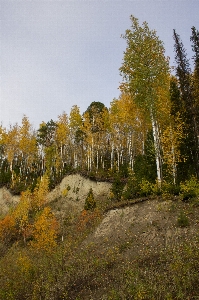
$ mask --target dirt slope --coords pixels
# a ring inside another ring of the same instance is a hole
[[[164,248],[168,246],[175,247],[175,245],[190,239],[198,235],[199,229],[199,208],[195,208],[178,200],[172,200],[153,199],[138,203],[130,207],[126,207],[121,209],[110,210],[104,217],[101,223],[89,239],[96,244],[107,247],[115,245],[119,246],[121,251],[125,250],[128,254],[128,250],[135,255],[148,252],[150,254],[158,249]],[[181,213],[186,216],[190,225],[186,227],[180,227],[177,221]]]
[[[0,188],[0,215],[3,215],[7,213],[11,207],[17,203],[18,203],[19,199],[19,196],[14,196],[4,187],[2,188]]]
[[[83,177],[77,174],[73,174],[75,175],[70,175],[65,177],[58,186],[54,189],[48,194],[48,202],[55,202],[58,204],[54,207],[56,208],[64,210],[67,208],[71,208],[75,209],[82,210],[85,202],[86,197],[91,187],[95,197],[98,201],[103,201],[108,196],[111,185],[110,183],[93,181],[89,179]],[[16,204],[19,200],[19,196],[14,196],[5,188],[0,188],[0,214],[5,214],[9,211],[10,207]]]

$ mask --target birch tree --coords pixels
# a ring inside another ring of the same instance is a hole
[[[120,69],[121,74],[124,80],[120,86],[120,90],[128,92],[132,95],[138,107],[145,111],[145,117],[151,121],[153,133],[155,151],[158,183],[161,183],[162,179],[162,163],[160,133],[160,126],[159,122],[160,118],[159,111],[162,94],[169,94],[169,66],[168,59],[164,56],[165,51],[162,43],[154,30],[150,30],[147,23],[145,21],[140,27],[138,19],[131,15],[131,29],[128,29],[122,37],[127,41],[127,47],[124,56],[122,65]]]
[[[77,105],[73,105],[75,106],[72,106],[69,117],[70,138],[71,144],[71,150],[70,148],[71,156],[71,166],[72,164],[74,168],[76,168],[80,165],[80,161],[82,161],[82,151],[81,136],[82,120],[82,116],[81,116],[79,107]]]
[[[14,176],[14,168],[17,163],[18,158],[19,154],[19,128],[18,124],[13,125],[15,126],[10,126],[10,127],[8,131],[4,131],[2,135],[2,139],[5,147],[4,148],[5,157],[6,157],[9,163],[10,169],[10,171],[12,175],[12,183],[10,184],[13,184]]]
[[[64,111],[63,114],[58,116],[58,120],[56,123],[57,125],[55,135],[55,142],[57,150],[56,153],[56,161],[55,165],[57,170],[59,171],[59,175],[65,174],[64,173],[64,169],[66,166],[68,161],[69,155],[69,151],[68,146],[70,143],[70,136],[69,123],[68,116]]]
[[[25,115],[22,120],[22,124],[19,128],[19,152],[21,162],[20,171],[21,176],[25,176],[27,181],[30,172],[32,171],[31,166],[34,160],[36,159],[38,151],[37,146],[36,136],[34,134],[33,129],[28,119]]]

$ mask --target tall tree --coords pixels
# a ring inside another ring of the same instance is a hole
[[[17,163],[19,155],[19,128],[18,124],[13,125],[15,126],[10,126],[9,130],[6,132],[5,130],[2,135],[2,137],[4,146],[5,155],[8,161],[10,166],[10,170],[12,175],[12,185],[15,175],[14,168]]]
[[[82,138],[83,140],[81,128],[82,128],[82,116],[81,116],[79,107],[77,105],[73,105],[71,109],[69,119],[70,136],[71,146],[70,150],[71,154],[71,164],[72,164],[74,168],[76,168],[80,165],[80,161],[82,161]]]
[[[46,146],[44,147],[48,147],[50,146],[54,143],[55,139],[55,133],[57,125],[56,122],[55,122],[51,119],[48,123],[43,122],[40,124],[40,128],[38,130],[37,141],[38,139],[39,144]]]
[[[157,171],[157,178],[160,184],[161,183],[162,177],[162,164],[159,120],[161,119],[160,114],[161,110],[162,98],[164,94],[164,101],[168,99],[169,83],[169,64],[164,54],[165,51],[162,43],[157,36],[155,31],[149,29],[148,25],[145,21],[142,26],[139,25],[139,21],[133,16],[131,16],[131,29],[126,30],[125,34],[121,36],[127,41],[127,47],[124,53],[123,63],[120,69],[122,76],[123,74],[124,81],[120,87],[122,90],[132,94],[133,98],[135,101],[136,105],[146,112],[146,116],[145,117],[151,120],[154,142]]]
[[[192,34],[190,38],[190,39],[192,43],[192,49],[194,53],[193,59],[194,63],[194,69],[192,79],[193,84],[193,88],[194,106],[195,106],[194,108],[196,121],[197,127],[197,135],[199,132],[199,31],[194,27],[192,27]],[[199,140],[199,135],[198,138]]]
[[[93,101],[89,106],[83,115],[84,120],[82,129],[85,135],[85,139],[87,142],[87,162],[88,168],[90,171],[95,164],[96,172],[99,168],[100,162],[103,166],[103,159],[102,150],[104,147],[105,128],[106,126],[106,118],[108,111],[108,110],[103,103]]]
[[[21,161],[20,174],[26,176],[27,178],[31,170],[31,166],[34,160],[36,159],[37,155],[37,144],[36,137],[34,133],[31,125],[28,118],[25,115],[22,120],[22,124],[19,128],[19,145],[20,157]]]
[[[39,128],[37,132],[37,139],[38,143],[40,146],[40,156],[42,176],[47,170],[48,176],[52,177],[50,176],[52,175],[53,177],[53,170],[55,163],[55,156],[56,150],[55,139],[57,124],[51,119],[48,123],[43,122],[41,123]]]
[[[194,53],[193,59],[194,61],[195,66],[195,70],[197,74],[198,79],[199,77],[199,31],[194,27],[192,27],[192,34],[190,38],[190,39],[192,43],[192,49]]]
[[[180,116],[184,123],[183,134],[184,132],[184,140],[181,146],[181,152],[183,156],[186,160],[186,170],[184,176],[194,174],[199,176],[199,155],[198,140],[199,130],[197,122],[197,118],[195,108],[192,84],[191,83],[191,70],[189,62],[187,58],[187,54],[179,35],[174,31],[173,37],[175,42],[174,47],[176,53],[175,58],[177,64],[176,71],[176,75],[178,79],[179,83],[180,91],[180,97],[181,101]]]

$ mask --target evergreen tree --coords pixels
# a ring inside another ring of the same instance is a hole
[[[194,27],[192,27],[192,35],[190,38],[190,39],[192,43],[192,49],[194,53],[193,59],[194,63],[194,70],[192,78],[193,90],[194,102],[195,110],[194,108],[197,128],[197,136],[199,139],[199,134],[198,136],[199,130],[199,31]]]
[[[187,58],[186,51],[181,40],[179,36],[174,29],[174,33],[173,37],[175,42],[174,46],[176,54],[175,59],[177,64],[176,71],[176,75],[179,81],[180,93],[181,104],[179,113],[184,123],[183,134],[184,135],[183,142],[181,145],[181,153],[183,157],[186,161],[184,171],[185,171],[184,176],[193,174],[199,176],[199,166],[198,137],[197,139],[198,133],[198,127],[197,125],[195,108],[193,95],[193,91],[191,81],[191,71],[188,58]]]
[[[192,27],[192,34],[190,38],[190,39],[192,43],[192,49],[194,53],[193,59],[195,64],[195,70],[197,74],[198,79],[199,77],[199,31],[194,27]]]
[[[92,188],[90,188],[89,192],[85,201],[84,209],[87,210],[94,210],[96,207],[96,201],[94,197]]]

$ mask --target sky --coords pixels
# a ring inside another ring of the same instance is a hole
[[[35,129],[39,129],[39,124],[52,120],[56,121],[64,111],[69,115],[73,105],[78,105],[82,114],[93,101],[101,102],[110,108],[110,102],[121,94],[118,88],[122,79],[119,70],[122,64],[123,54],[126,48],[125,40],[120,37],[131,26],[130,14],[139,19],[141,25],[145,20],[151,29],[155,29],[159,38],[163,41],[165,49],[165,55],[170,57],[170,65],[174,66],[173,29],[179,34],[187,51],[187,57],[191,59],[193,55],[190,42],[191,27],[195,26],[199,31],[199,0],[55,0],[0,0],[0,123],[5,127],[16,123],[21,124],[22,117],[26,115]]]

